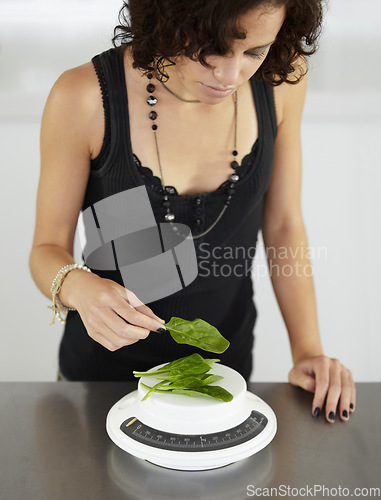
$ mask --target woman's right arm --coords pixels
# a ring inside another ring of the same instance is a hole
[[[57,80],[50,93],[44,110],[41,127],[41,168],[37,199],[35,232],[30,258],[30,267],[33,278],[38,287],[47,297],[51,298],[50,286],[57,273],[63,266],[74,263],[73,256],[74,237],[79,213],[82,206],[90,169],[90,159],[96,156],[102,142],[104,126],[102,99],[96,74],[91,63],[84,65],[66,72]],[[147,337],[150,331],[162,327],[164,321],[159,318],[130,291],[113,281],[101,278],[94,274],[78,269],[68,272],[58,297],[65,306],[77,309],[90,336],[108,349],[113,351]]]

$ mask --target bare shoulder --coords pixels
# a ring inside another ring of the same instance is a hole
[[[68,70],[61,74],[55,83],[49,95],[48,103],[59,107],[63,107],[70,111],[77,111],[74,113],[83,116],[83,113],[90,113],[97,105],[101,95],[97,76],[92,63],[90,62]]]
[[[52,89],[52,92],[64,94],[69,93],[74,97],[80,97],[85,98],[87,93],[99,90],[99,86],[97,76],[92,62],[86,62],[88,63],[69,69],[62,73],[55,83]]]
[[[278,86],[274,87],[274,94],[277,116],[277,120],[278,126],[287,121],[300,121],[304,105],[307,83],[307,66],[304,58],[299,58],[294,64],[295,71],[293,75],[295,81],[300,78],[299,82],[293,84],[287,83],[283,83]]]
[[[86,147],[90,157],[95,157],[101,148],[104,132],[104,114],[103,109],[102,96],[96,72],[92,63],[88,62],[80,66],[65,71],[57,80],[51,90],[45,106],[42,124],[43,130],[47,127],[55,126],[63,130],[75,132],[78,134],[77,138],[82,141],[83,146]]]

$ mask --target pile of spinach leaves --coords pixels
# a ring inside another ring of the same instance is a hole
[[[154,371],[141,372],[133,371],[135,377],[155,376],[160,381],[152,387],[140,382],[148,391],[141,401],[146,399],[154,392],[164,393],[181,394],[194,397],[199,396],[212,398],[227,402],[233,399],[233,395],[220,386],[210,384],[223,380],[222,376],[209,373],[214,363],[220,361],[219,359],[205,359],[197,353],[173,361]],[[230,346],[229,341],[223,337],[217,329],[205,321],[198,318],[192,321],[185,320],[173,316],[170,321],[164,325],[172,337],[178,343],[191,345],[215,353],[222,353]]]

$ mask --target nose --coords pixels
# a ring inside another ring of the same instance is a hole
[[[213,63],[213,72],[215,77],[223,86],[230,87],[234,87],[238,83],[242,65],[242,61],[240,57],[233,55],[229,56],[218,56]]]

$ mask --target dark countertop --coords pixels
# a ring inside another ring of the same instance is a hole
[[[105,429],[106,415],[113,404],[137,387],[135,383],[109,382],[10,383],[4,382],[0,384],[0,496],[1,500],[26,499],[52,500],[103,499],[111,500],[128,499],[160,500],[164,499],[239,500],[270,493],[264,488],[278,488],[271,493],[288,498],[339,496],[340,487],[345,497],[360,493],[356,488],[366,488],[361,496],[381,497],[381,383],[357,383],[357,409],[346,424],[338,420],[333,424],[326,423],[323,414],[315,420],[310,414],[312,395],[285,383],[250,383],[248,389],[267,402],[275,411],[278,421],[278,431],[273,441],[263,450],[252,457],[220,469],[198,472],[175,471],[162,468],[133,457],[119,449],[109,438]],[[376,487],[379,491],[368,491]]]

